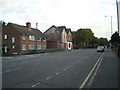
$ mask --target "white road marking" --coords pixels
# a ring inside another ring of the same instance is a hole
[[[60,74],[62,72],[57,72],[56,75]]]
[[[74,65],[76,64],[75,62]]]
[[[40,63],[35,63],[38,64]]]
[[[66,69],[63,69],[64,72]]]
[[[69,66],[67,67],[69,68],[73,66],[71,65]]]
[[[81,90],[81,88],[83,88],[86,83],[95,69],[98,64],[99,64],[100,60],[104,59],[103,58],[104,52],[98,59],[96,63],[86,78],[82,84],[81,83],[80,89]]]
[[[62,70],[64,71],[69,68],[73,66],[71,65],[69,66],[68,66]]]
[[[0,57],[1,58],[13,58],[11,57]]]
[[[23,59],[21,58],[16,58],[19,59]]]
[[[21,66],[20,68],[19,68],[8,70],[4,72],[2,72],[3,74],[6,73],[14,71],[16,71],[22,68]]]
[[[52,75],[48,77],[45,79],[47,80],[53,77]]]
[[[32,88],[39,84],[41,83],[37,83],[37,84],[32,85]]]
[[[94,71],[93,75],[88,84],[88,86],[91,86],[93,82],[95,77],[97,74],[99,68],[103,59],[103,57],[102,57],[97,67],[96,68],[95,73]]]

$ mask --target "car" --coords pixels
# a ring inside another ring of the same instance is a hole
[[[104,52],[105,50],[104,46],[98,46],[97,48],[97,52]]]

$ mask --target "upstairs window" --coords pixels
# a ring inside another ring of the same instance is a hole
[[[43,38],[43,41],[46,42],[46,38]]]
[[[29,36],[29,40],[35,40],[35,36]]]
[[[15,43],[15,38],[13,36],[12,41],[12,43]]]
[[[37,37],[37,41],[41,41],[41,37]]]
[[[4,35],[4,39],[7,39],[8,37],[8,35]]]
[[[22,40],[26,40],[26,36],[24,35],[22,35]]]

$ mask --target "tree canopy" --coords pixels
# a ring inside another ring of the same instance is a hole
[[[114,45],[118,45],[116,44],[120,43],[120,37],[118,33],[116,31],[111,37],[111,43]]]
[[[108,45],[108,41],[107,38],[98,38],[94,36],[94,34],[91,29],[79,29],[75,32],[76,31],[72,32],[73,36],[73,39],[76,43],[79,49],[79,47],[92,47],[100,45]]]

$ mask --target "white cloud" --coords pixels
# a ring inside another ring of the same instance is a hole
[[[11,22],[23,25],[25,25],[26,22],[29,21],[32,23],[32,27],[35,27],[35,23],[38,22],[39,27],[38,28],[43,32],[47,29],[52,25],[64,25],[70,28],[72,28],[72,30],[76,30],[80,28],[91,28],[95,34],[95,35],[99,37],[102,36],[109,38],[109,34],[108,30],[110,25],[105,23],[110,23],[110,18],[105,19],[105,15],[111,16],[111,14],[114,18],[113,19],[113,26],[115,30],[116,28],[116,5],[115,0],[28,0],[21,0],[17,1],[13,0],[0,0],[1,5],[0,6],[0,16],[2,19],[3,20],[7,22]]]

